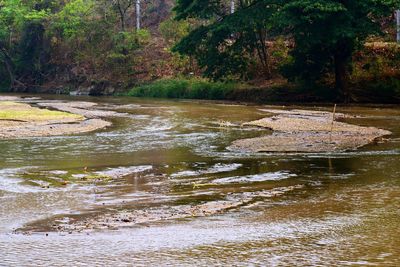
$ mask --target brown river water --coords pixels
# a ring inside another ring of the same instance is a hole
[[[125,116],[108,119],[114,123],[112,127],[87,134],[0,141],[0,266],[266,266],[400,266],[400,107],[387,106],[339,107],[338,112],[361,115],[346,122],[367,126],[375,126],[394,132],[387,142],[369,145],[356,151],[336,153],[261,153],[257,154],[233,152],[226,149],[234,140],[271,134],[268,130],[240,127],[241,123],[265,117],[264,106],[250,106],[192,101],[151,100],[128,98],[65,98],[71,100],[98,102],[101,109],[122,112]],[[51,227],[100,215],[155,211],[162,213],[158,220],[146,221],[126,227],[85,231],[56,231]],[[240,204],[213,214],[173,217],[171,209],[178,213],[184,208],[223,201]],[[80,176],[84,171],[117,173],[128,168],[133,174],[105,181],[63,182],[67,175]],[[289,108],[305,108],[330,111],[331,107],[295,106]],[[42,96],[50,101],[55,96]]]

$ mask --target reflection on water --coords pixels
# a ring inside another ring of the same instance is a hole
[[[126,113],[125,117],[111,118],[114,126],[108,129],[84,135],[0,141],[0,266],[75,266],[98,265],[128,266],[155,265],[324,265],[361,265],[400,266],[400,165],[400,109],[395,107],[373,108],[363,107],[341,108],[340,112],[363,115],[348,121],[362,125],[382,127],[395,133],[388,142],[368,146],[357,151],[331,154],[246,154],[231,152],[225,149],[233,140],[269,134],[268,130],[240,128],[243,122],[261,118],[266,115],[258,106],[242,106],[207,103],[127,99],[82,99],[97,102],[102,109]],[[97,219],[106,214],[116,216],[121,213],[135,215],[140,223],[112,230],[60,232],[54,231],[54,226]],[[198,208],[213,205],[213,212],[199,214]],[[155,212],[163,215],[153,220],[144,219],[143,215],[153,216]],[[15,229],[35,232],[24,234],[13,234]]]

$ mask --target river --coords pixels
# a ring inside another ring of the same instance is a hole
[[[361,115],[346,121],[365,126],[375,126],[394,132],[387,142],[369,145],[354,152],[326,153],[239,153],[226,150],[233,140],[270,134],[269,130],[239,127],[242,123],[265,117],[264,106],[251,106],[195,101],[175,101],[126,98],[82,98],[78,101],[98,102],[100,109],[117,111],[126,115],[108,119],[113,123],[112,127],[87,134],[65,136],[0,140],[0,266],[266,266],[400,266],[400,108],[387,106],[338,107],[338,112]],[[134,212],[161,212],[159,220],[143,221],[132,226],[88,231],[51,231],[51,225],[63,224],[105,214]],[[102,182],[60,182],[62,175],[83,173],[89,170],[93,172],[117,171],[131,169],[133,174]],[[172,213],[198,205],[221,203],[240,203],[214,213],[189,216],[176,216]],[[295,106],[286,108],[305,108],[330,111],[331,107],[315,106],[302,107]],[[42,96],[50,101],[58,98],[54,96]],[[77,98],[62,98],[73,101]]]

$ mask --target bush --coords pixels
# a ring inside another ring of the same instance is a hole
[[[400,78],[394,77],[378,77],[373,79],[358,81],[354,86],[355,93],[365,98],[364,102],[394,103],[399,103],[400,99]]]
[[[8,92],[10,88],[10,82],[8,77],[9,77],[7,72],[6,71],[3,67],[4,66],[0,66],[0,76],[6,78],[0,79],[0,93],[3,92]]]
[[[128,96],[139,97],[173,98],[190,99],[198,99],[221,100],[226,99],[229,94],[238,86],[234,83],[212,82],[201,79],[162,79],[149,84],[136,87],[128,92]]]
[[[188,22],[189,21],[183,20],[178,21],[172,18],[170,18],[161,23],[159,27],[159,30],[165,40],[169,43],[174,43],[180,40],[189,33],[190,26]]]
[[[9,90],[9,84],[4,83],[0,83],[0,93],[9,92],[10,88]]]

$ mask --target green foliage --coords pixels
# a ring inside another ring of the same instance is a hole
[[[147,43],[150,37],[150,33],[146,30],[138,30],[140,31],[120,32],[117,33],[112,36],[113,40],[114,50],[120,53],[125,54],[130,53],[138,49]]]
[[[6,70],[3,69],[5,68],[0,67],[0,74],[2,77],[6,77],[6,78],[0,80],[0,93],[4,92],[8,92],[9,91],[9,87],[10,83],[9,79],[7,78]]]
[[[198,1],[178,0],[175,9],[177,13],[177,19],[185,19],[189,18],[204,19],[209,19],[207,22],[193,30],[176,45],[174,50],[183,54],[193,56],[197,59],[198,64],[204,69],[204,75],[211,78],[220,79],[226,77],[249,78],[248,70],[250,65],[254,62],[255,55],[261,68],[264,69],[267,76],[270,75],[270,71],[268,51],[266,44],[266,39],[268,30],[272,22],[273,15],[276,11],[277,5],[272,1],[241,1],[237,11],[233,14],[229,14],[229,8],[226,7],[227,1]]]
[[[159,27],[159,30],[165,40],[169,43],[175,43],[180,40],[189,33],[190,27],[190,23],[186,20],[182,20],[178,21],[173,19],[174,18],[170,18],[161,23]]]
[[[286,70],[286,74],[290,77],[298,77],[304,80],[308,80],[315,81],[325,74],[337,70],[339,64],[344,64],[348,73],[352,56],[354,51],[358,50],[369,35],[380,33],[380,19],[385,15],[392,13],[398,1],[374,0],[359,1],[305,0],[300,1],[287,1],[277,16],[280,26],[289,30],[294,39],[296,44],[295,48],[291,53],[294,60]]]
[[[27,22],[40,22],[44,20],[48,15],[48,10],[43,9],[39,10],[34,8],[34,3],[16,0],[0,0],[0,42],[5,42],[10,36],[11,32],[21,30]]]
[[[400,59],[400,45],[395,43],[373,42],[369,43],[360,51],[354,56],[354,62],[352,66],[352,73],[351,78],[357,80],[366,79],[377,78],[381,76],[395,76],[399,73]]]
[[[128,77],[133,74],[134,64],[138,64],[139,60],[135,53],[149,43],[150,33],[146,30],[135,31],[133,26],[128,27],[127,18],[132,10],[133,0],[118,1],[98,0],[68,0],[64,1],[46,0],[0,0],[0,75],[8,78],[1,80],[2,86],[6,82],[16,90],[24,90],[28,87],[42,84],[49,75],[55,75],[54,67],[72,70],[79,79],[83,76],[89,79],[94,78],[98,75],[102,79],[118,79],[122,77]],[[121,13],[119,8],[123,8],[124,16],[123,28],[117,26],[121,23]]]
[[[16,76],[22,76],[28,74],[27,67],[31,68],[32,72],[36,72],[37,68],[40,63],[38,60],[38,51],[40,48],[39,42],[41,41],[43,32],[42,25],[48,17],[48,9],[37,4],[42,1],[28,1],[6,0],[0,0],[0,63],[2,66],[0,70],[1,75],[8,78],[4,79],[1,86],[5,87],[5,80],[9,82],[9,86],[14,86],[17,81]]]
[[[133,88],[128,94],[129,96],[138,97],[172,98],[191,99],[204,99],[217,100],[226,99],[227,97],[238,85],[234,83],[211,82],[207,80],[201,79],[166,79],[162,80],[159,80],[150,84]]]
[[[354,92],[356,96],[360,102],[390,103],[399,103],[400,99],[400,77],[396,77],[390,76],[386,77],[381,75],[378,77],[367,78],[360,80],[353,80],[351,85]]]
[[[135,0],[112,1],[108,0],[0,0],[0,88],[14,87],[25,90],[31,85],[40,85],[56,76],[72,80],[73,86],[98,80],[113,81],[123,84],[131,84],[156,77],[173,76],[178,72],[187,72],[201,73],[209,79],[227,81],[256,78],[262,84],[262,78],[275,78],[279,69],[290,81],[295,81],[307,88],[317,88],[318,84],[331,85],[335,79],[337,89],[344,90],[347,85],[355,86],[348,79],[376,81],[380,77],[398,77],[400,56],[397,50],[385,56],[372,53],[359,58],[367,38],[377,39],[392,18],[393,10],[400,7],[400,0],[350,0],[346,1],[326,0],[246,0],[236,1],[236,11],[231,15],[229,0],[176,0],[174,10],[175,19],[167,19],[159,25],[158,29],[167,44],[159,41],[157,31],[152,42],[150,32],[156,31],[154,25],[146,22],[150,30],[135,30]],[[231,86],[226,83],[211,83],[207,80],[184,80],[174,79],[133,89],[134,94],[146,96],[220,99],[227,94],[226,88]],[[168,6],[169,2],[157,5],[155,0],[144,4],[143,20],[155,15],[161,6]],[[393,87],[397,89],[397,80],[383,79]],[[395,92],[387,89],[381,91]]]
[[[93,9],[94,11],[95,1],[91,0],[73,0],[66,3],[65,7],[62,7],[61,11],[55,14],[54,15],[52,26],[54,30],[58,30],[62,36],[68,39],[73,38],[84,35],[87,29],[90,15],[92,15]]]
[[[383,78],[381,77],[380,79],[371,81],[370,82],[365,88],[369,91],[370,91],[375,94],[379,94],[380,96],[388,98],[391,97],[395,97],[400,100],[400,78],[390,77]]]
[[[53,16],[53,23],[50,25],[49,34],[52,38],[53,50],[56,53],[60,50],[67,52],[71,60],[79,65],[84,65],[84,75],[93,77],[95,79],[110,79],[117,80],[131,76],[133,73],[134,65],[139,63],[139,59],[135,53],[141,49],[149,43],[150,35],[149,31],[145,30],[134,30],[133,27],[128,27],[123,19],[123,25],[116,27],[119,23],[121,25],[119,7],[123,8],[124,16],[127,11],[132,5],[133,1],[109,1],[103,0],[99,1],[89,0],[71,0],[56,13]]]
[[[344,91],[351,69],[351,61],[354,52],[360,49],[368,36],[380,34],[382,29],[381,24],[382,19],[393,14],[394,9],[400,7],[400,1],[396,0],[335,1],[331,0],[286,0],[282,1],[264,0],[258,0],[240,1],[238,9],[235,13],[229,15],[226,9],[226,1],[205,0],[178,0],[175,9],[178,19],[196,18],[205,20],[203,24],[192,31],[175,46],[175,50],[183,54],[195,56],[199,64],[203,68],[206,76],[216,78],[231,77],[238,74],[244,78],[257,53],[260,64],[266,68],[266,77],[268,73],[270,56],[265,45],[267,34],[285,35],[293,40],[295,45],[289,57],[285,57],[285,67],[281,69],[285,75],[291,79],[312,82],[318,81],[333,74],[335,75],[337,88]]]
[[[195,17],[201,19],[210,19],[215,18],[216,15],[220,14],[220,15],[224,14],[224,2],[227,3],[227,1],[211,0],[177,0],[176,5],[174,9],[176,11],[178,19],[185,19],[189,17]],[[247,1],[242,1],[245,2]]]

